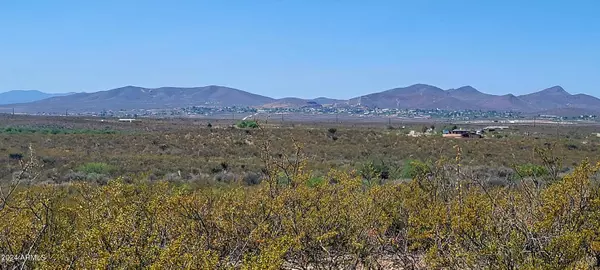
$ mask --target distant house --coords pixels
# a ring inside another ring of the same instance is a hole
[[[134,119],[118,119],[119,122],[130,122],[130,123],[138,120]]]
[[[483,135],[467,130],[457,129],[451,130],[453,131],[444,130],[442,136],[445,138],[481,138],[482,136]]]

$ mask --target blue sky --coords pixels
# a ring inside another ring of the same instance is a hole
[[[428,83],[444,88],[472,85],[482,91],[495,94],[522,94],[561,84],[568,92],[600,95],[600,0],[555,1],[551,0],[506,1],[456,0],[439,1],[265,0],[161,1],[143,0],[64,1],[0,0],[0,91],[19,89],[35,89],[48,92],[97,91],[128,85],[149,87],[223,85],[273,97],[296,96],[307,98],[321,96],[346,98],[416,83]]]

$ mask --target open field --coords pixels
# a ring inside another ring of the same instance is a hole
[[[284,153],[293,147],[294,141],[303,145],[309,168],[319,174],[325,174],[330,168],[350,170],[371,162],[383,162],[398,172],[409,160],[432,161],[441,158],[451,158],[455,155],[454,144],[463,148],[463,160],[467,165],[512,167],[522,163],[540,163],[534,153],[534,148],[550,144],[555,145],[553,152],[562,158],[564,170],[572,167],[586,157],[595,159],[600,139],[591,133],[600,131],[597,126],[555,126],[551,125],[525,126],[520,125],[499,133],[501,138],[488,138],[477,140],[450,140],[437,136],[413,138],[405,135],[408,130],[420,130],[424,126],[437,125],[438,130],[447,124],[437,123],[418,123],[404,124],[405,129],[395,128],[391,129],[383,125],[338,124],[332,123],[290,123],[282,125],[275,123],[260,130],[253,130],[232,128],[231,120],[201,120],[179,119],[162,120],[144,119],[139,122],[127,123],[89,118],[21,117],[12,118],[6,116],[0,120],[0,163],[10,164],[2,169],[13,168],[18,162],[9,158],[9,154],[25,154],[30,143],[39,156],[47,163],[40,181],[64,182],[86,163],[105,163],[113,167],[109,176],[147,173],[152,179],[168,177],[186,181],[193,180],[211,181],[222,174],[223,165],[227,166],[227,177],[238,179],[249,173],[260,174],[263,166],[260,156],[263,144],[268,140],[275,152]],[[25,129],[21,131],[6,131],[12,127]],[[329,128],[335,128],[335,134],[330,133]]]
[[[592,125],[509,125],[509,129],[487,133],[483,139],[450,139],[441,137],[440,130],[453,127],[452,123],[418,122],[338,122],[277,121],[259,122],[259,128],[237,128],[231,119],[144,119],[130,123],[110,119],[67,117],[37,117],[0,115],[0,182],[2,189],[0,208],[0,254],[22,254],[32,250],[47,257],[43,260],[26,262],[29,267],[56,268],[124,268],[135,266],[162,268],[194,268],[315,269],[342,268],[399,269],[540,268],[591,267],[600,264],[600,191],[598,184],[597,168],[600,127]],[[417,137],[406,136],[410,130],[423,131],[433,126],[436,133]],[[478,129],[484,126],[464,123],[458,127]]]

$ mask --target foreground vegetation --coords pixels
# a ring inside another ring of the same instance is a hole
[[[332,170],[318,182],[306,167],[300,144],[292,156],[271,154],[266,143],[263,157],[267,177],[261,184],[252,187],[234,186],[192,188],[162,181],[150,182],[143,177],[128,181],[118,177],[104,185],[77,182],[66,185],[38,185],[19,188],[19,184],[37,176],[35,171],[39,164],[33,154],[28,157],[14,183],[3,188],[0,210],[0,254],[44,254],[44,260],[15,262],[37,268],[131,268],[135,267],[204,269],[229,268],[254,269],[408,268],[497,269],[590,269],[600,265],[600,188],[595,178],[600,166],[585,161],[567,176],[522,177],[506,186],[493,185],[469,171],[461,170],[462,150],[457,146],[455,158],[429,164],[413,162],[414,178],[406,182],[382,184],[367,181],[358,171],[343,172]],[[90,166],[91,171],[103,166]],[[550,171],[554,165],[546,163]]]
[[[441,138],[409,138],[389,129],[337,128],[219,128],[215,126],[190,129],[166,125],[164,130],[110,128],[119,132],[112,134],[0,134],[0,150],[5,164],[0,173],[0,255],[20,259],[1,262],[3,268],[79,269],[177,268],[194,269],[570,269],[592,269],[600,267],[600,197],[599,164],[586,160],[585,156],[593,157],[598,141],[578,134],[579,138],[528,137],[511,134],[500,139],[466,140],[445,140]],[[69,129],[96,130],[92,127],[74,126]]]

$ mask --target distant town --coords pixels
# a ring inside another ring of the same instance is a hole
[[[313,116],[320,119],[327,118],[331,119],[358,118],[372,118],[427,119],[440,119],[453,121],[516,120],[537,119],[541,121],[598,121],[598,115],[559,116],[553,115],[535,115],[506,111],[456,110],[428,109],[410,109],[370,108],[363,106],[323,106],[319,105],[296,108],[262,108],[233,106],[229,107],[219,107],[208,105],[179,108],[159,109],[129,109],[82,112],[47,113],[41,112],[31,115],[64,116],[87,116],[111,118],[169,118],[176,117],[225,118],[232,119],[257,118],[261,115],[268,116],[302,115],[309,118]]]

